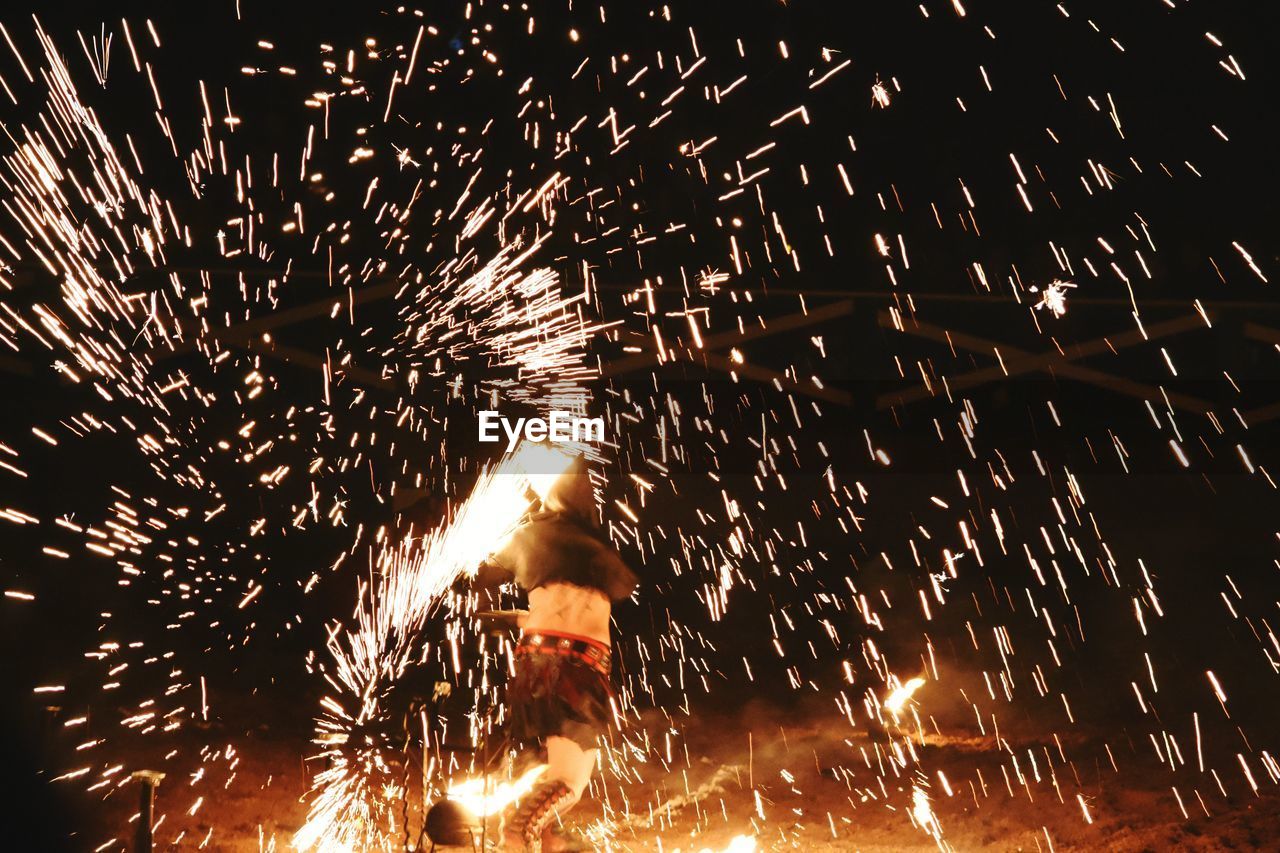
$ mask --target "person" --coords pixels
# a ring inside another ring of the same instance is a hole
[[[547,766],[532,789],[503,813],[502,832],[507,850],[559,851],[587,849],[559,830],[563,816],[580,800],[597,763],[599,737],[606,732],[613,717],[613,693],[610,683],[610,621],[613,602],[629,598],[638,580],[599,529],[594,490],[582,456],[554,482],[536,510],[530,512],[509,540],[482,565],[478,580],[486,588],[511,579],[528,594],[528,611],[505,611],[521,629],[514,656],[514,674],[507,684],[510,738],[517,743],[545,747]],[[487,617],[502,620],[500,613],[490,612]]]

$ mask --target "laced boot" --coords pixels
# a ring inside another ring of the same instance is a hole
[[[505,818],[503,831],[507,849],[542,853],[544,833],[556,822],[558,810],[567,810],[576,800],[576,796],[567,784],[559,780],[549,780],[537,783],[515,806]],[[547,851],[565,848],[549,846]]]

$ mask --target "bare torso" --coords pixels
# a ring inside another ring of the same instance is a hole
[[[606,645],[610,645],[609,626],[611,611],[611,601],[602,591],[561,582],[553,582],[538,587],[528,593],[529,613],[521,626],[527,631],[542,630],[575,634],[596,640]]]

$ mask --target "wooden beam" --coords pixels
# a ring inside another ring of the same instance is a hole
[[[752,326],[741,331],[728,331],[710,335],[703,339],[703,349],[689,351],[686,347],[684,353],[677,351],[677,360],[696,361],[701,355],[757,339],[800,329],[827,322],[852,313],[854,304],[852,300],[841,300],[804,312],[799,312],[768,321],[765,325]],[[604,365],[601,373],[605,376],[615,376],[655,366],[662,362],[657,353],[643,353],[621,358]],[[652,339],[637,335],[636,339],[647,341]]]
[[[1280,418],[1280,403],[1273,403],[1244,413],[1241,416],[1249,428],[1273,421]]]
[[[1274,403],[1243,413],[1242,417],[1246,424],[1250,427],[1273,421],[1280,418],[1280,403]],[[1246,337],[1280,347],[1280,330],[1275,329],[1251,322],[1245,322],[1243,332]]]
[[[1243,332],[1246,337],[1263,342],[1275,345],[1280,346],[1280,330],[1278,330],[1255,323],[1246,321],[1244,325]]]
[[[1144,400],[1167,397],[1170,403],[1187,410],[1202,413],[1210,411],[1213,405],[1194,397],[1165,391],[1159,388],[1073,363],[1077,359],[1129,347],[1142,342],[1181,333],[1203,325],[1203,319],[1196,316],[1175,319],[1145,327],[1146,335],[1135,329],[1113,336],[1101,338],[1073,347],[1070,355],[1064,355],[1055,349],[1036,354],[966,333],[953,332],[925,323],[904,324],[898,331],[970,351],[994,356],[998,349],[1005,364],[976,370],[944,381],[944,387],[952,391],[960,391],[1028,372],[1043,371]],[[936,397],[937,393],[925,388],[915,388],[882,395],[877,400],[877,409],[883,409]],[[898,329],[889,312],[879,312],[877,320],[882,327]]]
[[[849,392],[836,389],[823,388],[813,384],[798,383],[782,373],[766,368],[749,364],[740,364],[729,358],[713,353],[704,353],[705,366],[710,369],[742,376],[762,383],[774,385],[779,390],[796,393],[846,406],[853,405],[853,396]]]

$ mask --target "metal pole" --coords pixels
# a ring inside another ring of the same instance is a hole
[[[163,778],[165,774],[155,771],[144,770],[134,772],[131,777],[141,782],[140,797],[140,812],[138,826],[136,832],[135,853],[152,853],[153,847],[152,827],[153,823],[155,789]]]

